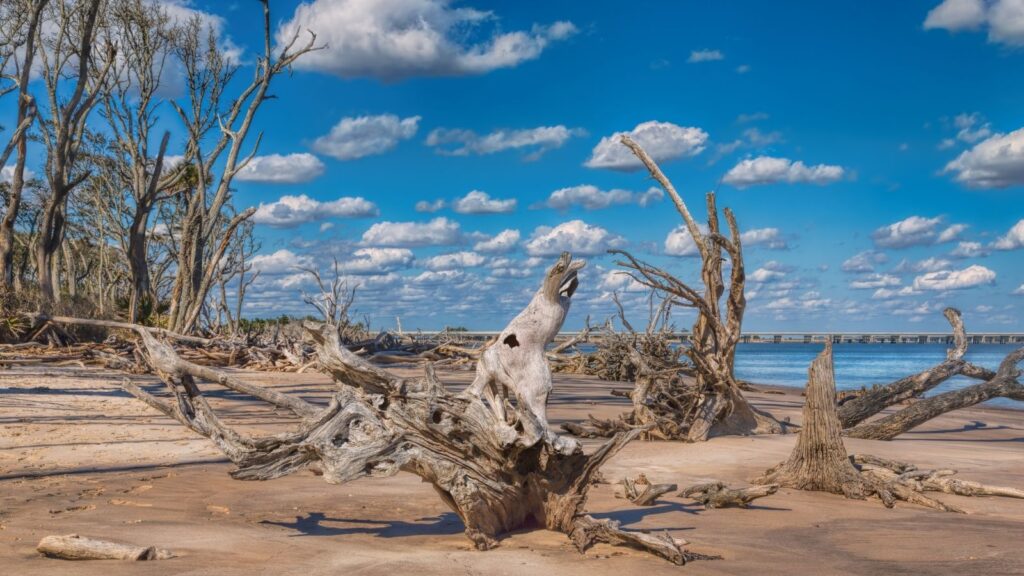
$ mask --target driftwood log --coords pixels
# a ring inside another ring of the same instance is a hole
[[[566,533],[581,552],[597,542],[630,546],[662,557],[676,564],[704,556],[683,550],[681,542],[668,535],[623,531],[615,521],[593,518],[585,513],[586,496],[601,465],[642,432],[640,428],[620,433],[588,455],[575,445],[571,451],[552,443],[550,434],[524,435],[515,410],[504,421],[478,397],[449,393],[428,364],[423,378],[402,379],[371,364],[342,346],[334,326],[307,324],[307,329],[316,346],[319,367],[338,383],[329,406],[323,407],[248,384],[246,393],[297,414],[302,422],[294,432],[262,437],[243,435],[222,421],[210,407],[196,383],[197,377],[215,384],[238,386],[229,376],[206,370],[178,358],[174,350],[146,330],[139,330],[146,361],[163,382],[173,399],[166,401],[125,380],[125,390],[199,434],[210,438],[237,466],[231,476],[245,480],[270,480],[316,465],[327,482],[338,484],[365,477],[388,477],[405,470],[430,483],[445,504],[462,518],[466,535],[481,551],[494,547],[505,534],[520,529],[543,528]],[[522,338],[541,338],[522,333]]]
[[[842,438],[842,429],[836,407],[834,372],[831,343],[826,343],[825,348],[810,365],[803,416],[803,424],[795,447],[788,459],[767,471],[752,483],[763,485],[775,484],[795,489],[836,493],[851,499],[864,499],[876,495],[886,507],[892,507],[899,500],[949,512],[964,512],[958,508],[924,495],[925,491],[941,491],[963,495],[1006,495],[1017,497],[1015,489],[986,486],[980,483],[955,481],[949,478],[956,471],[936,471],[918,472],[914,465],[868,455],[848,456]]]
[[[704,505],[705,509],[736,507],[746,508],[753,500],[771,495],[777,492],[779,487],[776,483],[737,489],[729,488],[724,482],[718,481],[690,486],[678,493],[679,497],[692,499]]]
[[[110,559],[136,561],[169,559],[174,556],[170,551],[152,547],[143,547],[85,538],[75,534],[59,536],[47,536],[42,539],[37,546],[37,551],[48,557],[69,560],[106,560]]]

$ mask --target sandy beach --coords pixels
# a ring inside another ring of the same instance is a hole
[[[939,512],[901,503],[890,511],[876,501],[849,501],[837,496],[784,489],[749,509],[703,510],[701,506],[669,494],[652,507],[641,508],[615,498],[611,484],[592,489],[589,510],[598,517],[616,518],[628,529],[665,531],[691,542],[691,550],[723,556],[722,560],[693,562],[682,568],[630,549],[599,546],[580,556],[563,534],[541,531],[514,534],[493,551],[477,552],[463,535],[461,521],[439,501],[430,486],[409,474],[332,486],[308,472],[268,482],[242,482],[229,478],[231,466],[206,438],[200,438],[119,390],[121,375],[92,369],[19,367],[0,374],[0,565],[4,574],[32,575],[55,574],[305,574],[617,574],[1024,574],[1024,500],[938,496],[969,511],[966,515]],[[956,468],[963,478],[1019,487],[1024,477],[1024,412],[974,407],[939,418],[893,442],[847,440],[847,449],[911,461],[922,467]],[[633,442],[603,469],[609,481],[643,471],[654,481],[685,485],[715,478],[738,486],[789,453],[796,437],[719,437],[706,443]],[[72,534],[171,549],[178,557],[151,563],[71,562],[42,558],[34,548],[43,535]],[[626,409],[625,400],[608,395],[613,384],[588,377],[558,375],[549,411],[555,422],[583,419],[589,413],[608,417]],[[214,407],[242,430],[281,431],[289,419],[230,391],[209,389]],[[253,381],[312,399],[323,398],[331,383],[320,374],[253,374]],[[799,423],[802,399],[797,390],[775,389],[750,395],[758,406]],[[440,372],[441,379],[455,387],[469,382],[470,372]],[[157,381],[140,377],[138,381],[155,390]]]

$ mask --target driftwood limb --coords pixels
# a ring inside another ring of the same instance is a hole
[[[657,499],[667,493],[678,489],[676,484],[654,484],[649,481],[645,474],[641,473],[634,478],[624,478],[619,482],[619,486],[616,492],[616,497],[630,500],[634,504],[642,506],[650,506],[654,505]]]
[[[710,509],[730,507],[739,507],[746,508],[752,500],[775,494],[780,486],[776,484],[770,484],[736,489],[728,488],[724,482],[716,481],[708,483],[700,484],[691,486],[681,491],[677,496],[692,499],[704,505],[705,509]]]
[[[152,547],[142,547],[86,538],[75,534],[59,536],[46,536],[39,543],[37,547],[38,552],[48,557],[69,560],[99,560],[110,559],[136,561],[169,559],[174,556],[170,551]]]
[[[992,378],[985,382],[922,399],[895,413],[873,421],[863,423],[844,432],[849,437],[866,439],[889,440],[947,412],[974,405],[993,398],[1002,397],[1024,401],[1024,386],[1019,381],[1020,371],[1017,366],[1024,358],[1024,347],[1007,355]]]
[[[965,360],[968,343],[960,311],[954,308],[946,308],[943,313],[953,329],[954,346],[948,350],[946,359],[941,363],[915,374],[902,378],[886,385],[864,390],[843,402],[838,409],[839,418],[843,428],[852,428],[872,416],[893,405],[921,395],[949,379],[958,375],[984,380],[991,380],[996,375],[989,370],[977,366]]]

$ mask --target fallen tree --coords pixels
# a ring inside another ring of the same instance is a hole
[[[840,399],[838,415],[843,428],[851,428],[891,406],[919,396],[955,376],[960,375],[983,380],[990,380],[995,375],[991,371],[968,362],[964,358],[968,348],[968,342],[960,311],[950,307],[943,311],[953,330],[953,347],[949,349],[945,360],[934,366],[912,375],[901,378],[887,385],[877,386],[846,395]]]
[[[294,432],[256,438],[237,432],[214,413],[196,383],[196,378],[239,389],[233,377],[187,363],[149,330],[138,329],[144,349],[144,359],[165,385],[173,400],[161,399],[126,380],[125,389],[154,408],[214,442],[237,466],[231,476],[245,480],[270,480],[316,465],[327,482],[338,484],[364,477],[387,477],[406,470],[429,482],[444,502],[463,519],[466,536],[482,551],[496,546],[503,535],[518,529],[543,528],[566,533],[581,552],[597,542],[631,546],[680,564],[702,556],[682,549],[682,542],[666,534],[658,535],[622,530],[616,521],[593,518],[584,512],[587,494],[601,465],[643,431],[639,428],[617,434],[588,456],[576,444],[555,442],[553,433],[522,434],[524,410],[509,410],[501,418],[498,410],[473,395],[449,393],[428,364],[422,379],[400,378],[365,361],[341,345],[336,327],[310,324],[306,328],[316,347],[319,367],[338,383],[329,406],[322,407],[254,385],[246,385],[246,393],[296,414],[302,422]],[[524,341],[540,341],[542,336],[529,333],[530,325],[519,325],[516,337]],[[559,271],[557,263],[548,276]]]
[[[848,456],[841,436],[842,430],[836,408],[834,373],[831,342],[827,344],[810,366],[801,430],[796,445],[789,458],[753,480],[754,484],[783,486],[800,490],[817,491],[841,494],[850,499],[864,499],[876,495],[886,507],[892,507],[899,500],[949,512],[964,512],[958,508],[925,495],[925,491],[940,491],[967,496],[994,494],[1019,497],[1014,489],[986,486],[979,483],[949,479],[955,471],[918,471],[915,465],[867,455]],[[1017,352],[1016,362],[1024,358],[1023,349]]]
[[[724,212],[729,237],[723,236],[714,192],[708,193],[706,199],[708,221],[706,231],[697,223],[686,204],[652,158],[636,142],[624,135],[620,139],[644,165],[673,201],[693,242],[700,260],[702,289],[693,288],[666,271],[639,260],[625,251],[611,250],[625,259],[616,263],[637,282],[665,296],[666,305],[693,308],[697,313],[684,354],[692,361],[693,383],[681,379],[681,366],[660,367],[634,347],[629,357],[637,367],[636,387],[630,394],[634,410],[614,420],[591,420],[571,431],[590,436],[603,436],[640,426],[648,428],[650,437],[700,442],[716,435],[783,433],[783,424],[770,415],[755,408],[747,401],[733,372],[735,352],[739,341],[746,302],[744,293],[745,276],[741,237],[734,215],[727,207]],[[730,262],[728,289],[722,272],[726,256]],[[723,309],[721,301],[728,290]]]

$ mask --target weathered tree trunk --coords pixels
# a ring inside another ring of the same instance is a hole
[[[859,473],[849,459],[841,437],[842,430],[835,408],[835,387],[831,343],[826,343],[825,348],[812,363],[809,370],[809,379],[806,389],[806,399],[803,411],[803,422],[796,446],[788,459],[754,480],[754,484],[774,484],[802,490],[819,491],[843,494],[850,498],[863,498],[867,496]]]
[[[1024,401],[1024,387],[1017,381],[1020,373],[1016,365],[1024,359],[1024,347],[1008,355],[1003,361],[994,377],[986,382],[919,400],[901,411],[874,421],[863,423],[845,432],[847,436],[866,439],[889,440],[947,412],[974,405],[993,398],[1002,397]]]
[[[69,560],[107,560],[111,559],[135,561],[168,559],[174,557],[171,552],[153,547],[142,547],[92,539],[82,537],[76,534],[61,536],[48,536],[43,538],[37,546],[37,550],[45,556]]]
[[[899,500],[945,511],[963,513],[960,509],[924,495],[924,491],[944,491],[968,496],[994,494],[1018,497],[1016,489],[987,486],[974,482],[966,482],[947,478],[956,471],[918,471],[914,465],[868,455],[855,455],[848,458],[841,436],[842,431],[836,409],[834,376],[831,343],[827,343],[824,350],[811,364],[803,414],[803,426],[795,448],[788,459],[754,480],[754,484],[774,484],[804,490],[832,492],[857,500],[876,495],[886,507],[892,507]],[[1002,375],[1015,371],[1015,363],[1024,358],[1024,348],[1004,360],[998,372]]]
[[[990,371],[976,366],[964,360],[968,345],[967,339],[960,311],[954,308],[946,308],[943,313],[953,328],[954,347],[948,350],[946,360],[937,365],[916,374],[899,379],[887,385],[866,390],[855,397],[842,403],[837,411],[843,428],[851,428],[892,405],[921,395],[956,375],[962,375],[985,380],[991,379],[995,375]]]

